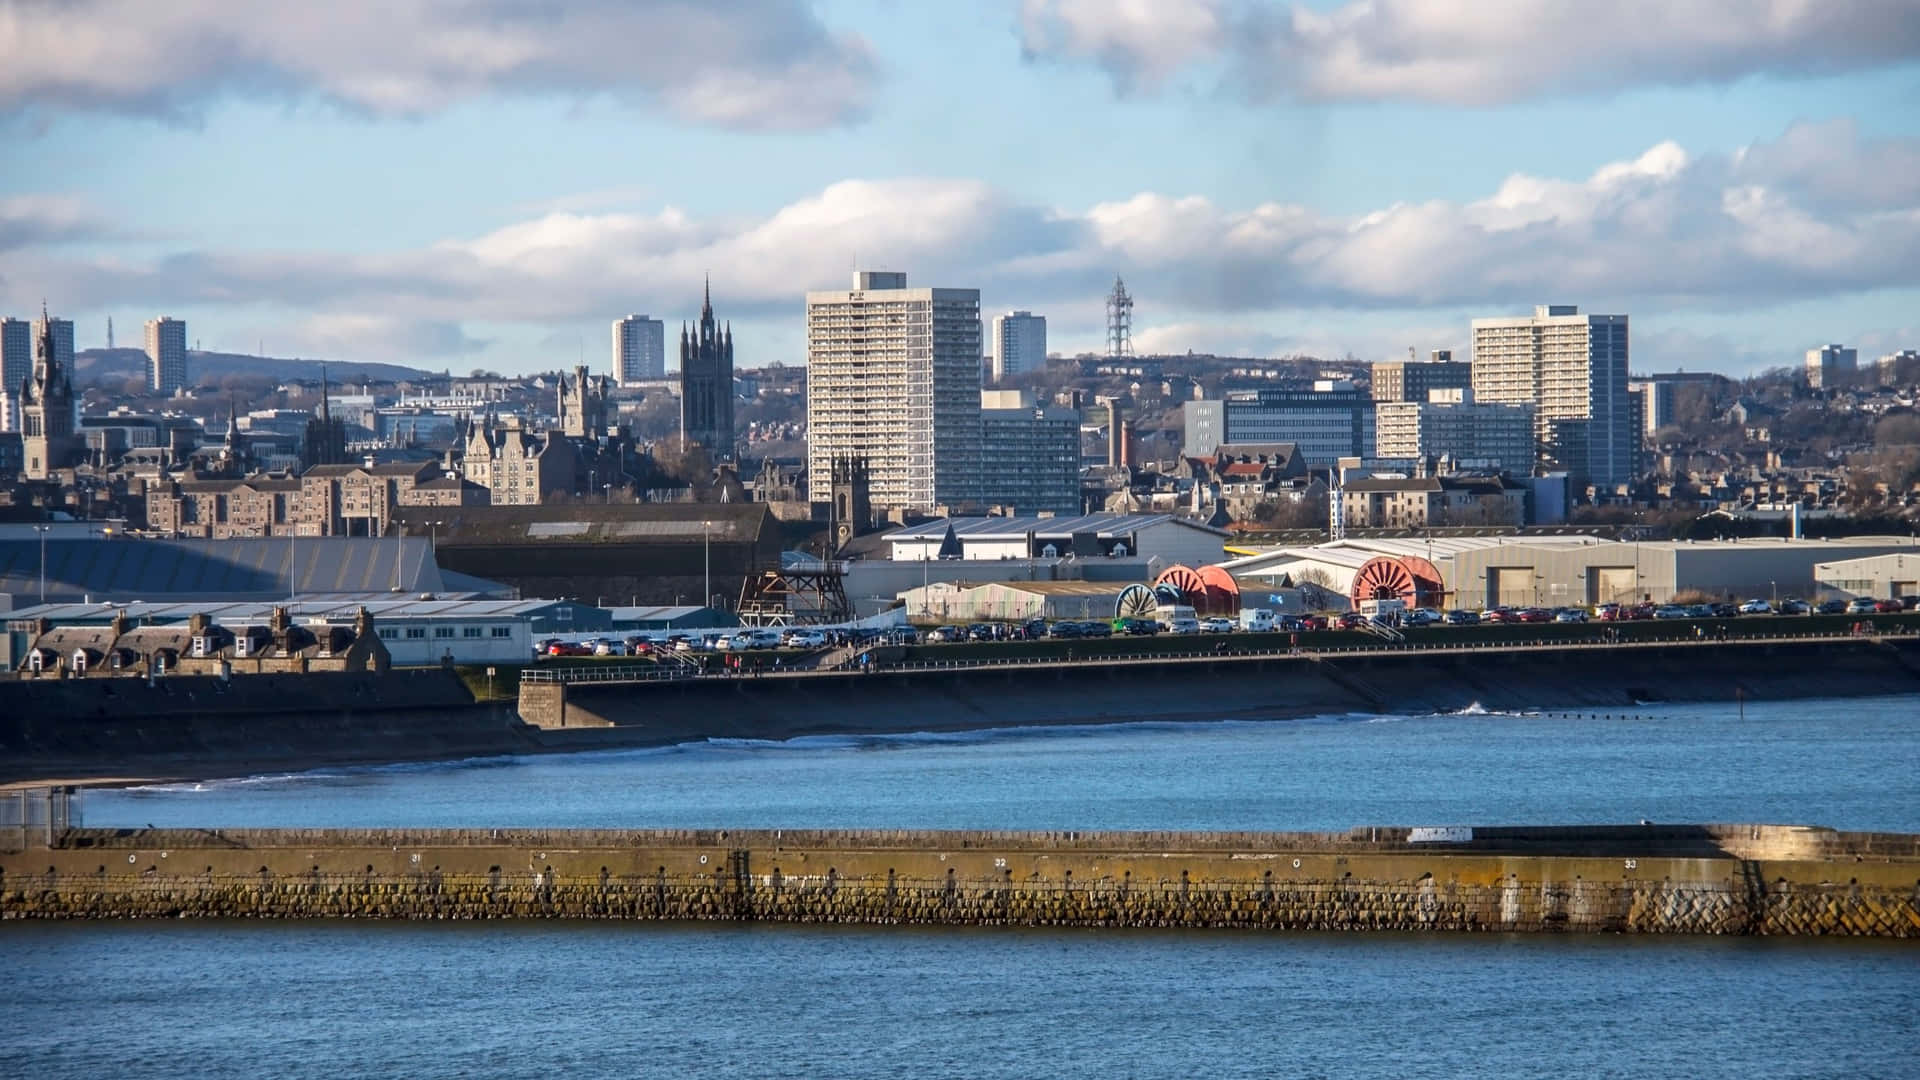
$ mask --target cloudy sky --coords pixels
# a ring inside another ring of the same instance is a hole
[[[0,0],[0,312],[36,314],[41,300],[76,320],[80,347],[103,345],[109,315],[126,345],[154,313],[188,318],[190,339],[207,348],[523,372],[607,358],[609,320],[636,311],[678,322],[696,313],[704,273],[746,365],[803,361],[802,292],[843,286],[851,266],[905,270],[915,284],[981,288],[987,311],[1024,307],[1047,315],[1056,352],[1100,347],[1105,288],[1123,274],[1135,296],[1140,349],[1404,358],[1407,348],[1464,347],[1469,319],[1553,302],[1633,316],[1635,369],[1746,370],[1793,362],[1811,344],[1843,340],[1870,354],[1920,345],[1920,0],[1314,0],[822,0]]]

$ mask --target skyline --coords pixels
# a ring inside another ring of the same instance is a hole
[[[7,3],[0,24],[0,115],[18,159],[0,183],[0,312],[25,316],[47,296],[87,348],[103,344],[108,317],[131,327],[162,313],[188,320],[191,343],[213,350],[525,373],[586,361],[600,371],[608,321],[635,310],[691,323],[710,271],[718,310],[736,324],[742,368],[805,361],[804,292],[841,287],[850,269],[901,270],[919,285],[981,289],[983,315],[1022,308],[1047,317],[1053,352],[1099,351],[1105,292],[1120,274],[1137,298],[1136,350],[1395,359],[1441,347],[1466,357],[1470,322],[1557,302],[1634,317],[1634,369],[1745,371],[1795,365],[1807,348],[1838,340],[1873,355],[1920,345],[1920,6],[1886,1],[1823,11],[1801,3],[1533,4],[1490,13],[1475,5],[1023,0],[936,11],[879,0],[750,0],[716,11],[694,3],[591,0],[542,16],[472,4],[292,5],[266,26],[241,3],[170,6],[91,0],[62,8]],[[1581,66],[1558,63],[1568,40],[1612,46]]]

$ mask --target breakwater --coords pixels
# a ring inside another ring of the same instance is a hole
[[[917,831],[100,830],[20,831],[0,858],[0,919],[228,918],[609,919],[887,924],[1794,935],[1920,938],[1920,835],[1845,832],[1789,825],[1544,827],[1364,827],[1344,833],[1048,833]]]
[[[520,752],[540,749],[535,735],[505,705],[477,703],[455,672],[438,668],[359,673],[259,674],[230,677],[172,675],[161,678],[94,678],[55,680],[0,680],[0,782],[52,777],[145,776],[229,774],[350,762],[381,762]]]
[[[525,722],[580,741],[669,741],[718,736],[780,738],[811,734],[958,730],[978,727],[1153,720],[1290,717],[1329,713],[1450,711],[1476,704],[1489,709],[1627,709],[1646,702],[1780,700],[1800,697],[1896,694],[1920,691],[1920,637],[1607,645],[1558,645],[1468,650],[1402,650],[1090,660],[1074,662],[796,674],[632,684],[521,682],[517,709]]]

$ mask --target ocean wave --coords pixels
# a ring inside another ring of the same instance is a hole
[[[310,770],[282,771],[189,781],[166,782],[126,786],[117,790],[136,795],[157,794],[186,794],[316,784],[334,784],[368,777],[498,768],[525,764],[534,759],[528,755],[492,755],[456,759],[319,767]]]

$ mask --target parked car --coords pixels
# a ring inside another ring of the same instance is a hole
[[[1339,614],[1336,620],[1337,627],[1342,630],[1350,630],[1357,629],[1365,625],[1368,620],[1366,616],[1357,611],[1349,611]]]
[[[1653,618],[1660,620],[1668,620],[1683,619],[1689,617],[1689,609],[1682,605],[1658,605],[1653,614]]]
[[[550,647],[547,655],[559,657],[592,656],[593,652],[592,648],[580,643],[561,641],[554,641]]]
[[[1621,605],[1614,603],[1604,603],[1593,608],[1592,614],[1594,618],[1600,621],[1622,621],[1625,617]]]
[[[1806,601],[1796,598],[1789,598],[1780,602],[1775,610],[1776,614],[1784,616],[1805,615],[1811,612],[1811,607]]]
[[[827,634],[822,630],[810,628],[797,628],[789,630],[782,635],[782,645],[791,648],[821,648],[827,644]]]
[[[1047,636],[1052,638],[1065,639],[1078,638],[1084,636],[1082,623],[1070,620],[1059,620],[1047,627]]]
[[[1826,615],[1846,614],[1849,609],[1849,601],[1837,599],[1830,599],[1819,603],[1817,610],[1819,614]]]
[[[1436,624],[1442,621],[1443,616],[1439,611],[1429,608],[1414,608],[1404,613],[1404,623],[1408,626],[1422,626]]]
[[[1882,599],[1875,602],[1875,613],[1899,613],[1905,609],[1899,599]]]
[[[593,654],[597,656],[627,656],[632,655],[632,651],[624,640],[615,640],[603,639],[596,642],[593,648]]]
[[[1081,622],[1082,636],[1090,638],[1103,638],[1110,637],[1114,631],[1113,627],[1107,622],[1099,621]]]
[[[924,639],[927,644],[937,644],[954,643],[964,640],[964,632],[960,627],[952,626],[940,626],[926,632]]]
[[[1535,624],[1552,622],[1553,613],[1544,608],[1530,607],[1521,611],[1519,621],[1523,623]]]
[[[1149,636],[1156,635],[1161,632],[1161,625],[1157,620],[1141,618],[1122,619],[1120,624],[1116,629],[1123,633],[1134,636]]]
[[[1481,620],[1480,615],[1476,612],[1464,609],[1455,609],[1446,613],[1445,620],[1446,624],[1456,626],[1477,625]]]
[[[1230,633],[1236,629],[1234,620],[1222,617],[1211,617],[1200,621],[1200,627],[1202,632],[1213,634]]]
[[[1566,608],[1559,611],[1554,617],[1554,623],[1585,623],[1589,621],[1588,613],[1584,609],[1574,608]]]
[[[1772,605],[1768,600],[1756,598],[1739,605],[1738,614],[1746,615],[1770,614],[1774,610]]]
[[[1495,607],[1484,612],[1481,617],[1482,622],[1497,624],[1521,623],[1520,610],[1506,607]]]
[[[1331,621],[1325,614],[1311,614],[1300,617],[1301,629],[1307,631],[1327,631],[1331,625]]]
[[[1708,605],[1714,618],[1732,618],[1737,617],[1741,614],[1740,607],[1730,602],[1719,602]]]
[[[983,642],[999,640],[1004,636],[1000,628],[996,624],[982,623],[975,623],[966,628],[965,640]]]

